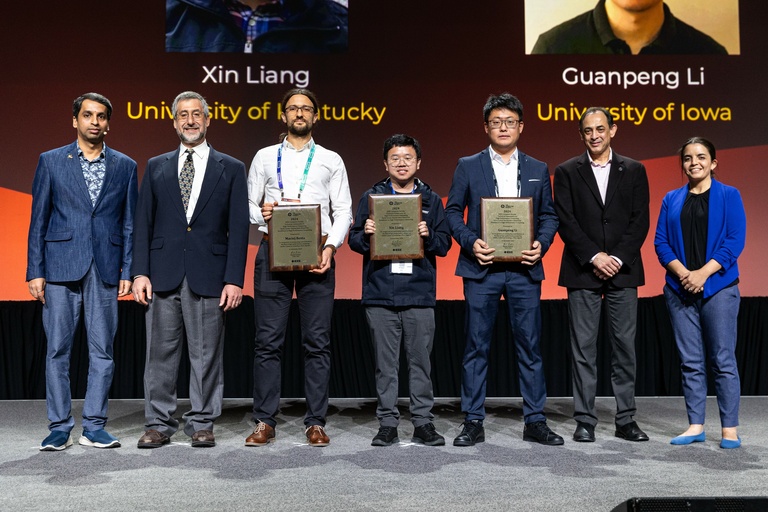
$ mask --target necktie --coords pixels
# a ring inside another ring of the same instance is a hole
[[[192,159],[194,151],[191,149],[186,149],[187,156],[182,168],[179,179],[179,183],[181,191],[182,200],[185,212],[187,211],[195,172],[193,160]]]

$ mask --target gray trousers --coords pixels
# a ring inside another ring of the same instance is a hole
[[[568,301],[572,355],[574,410],[574,420],[596,426],[598,420],[595,405],[597,377],[597,341],[604,295],[608,314],[607,337],[611,344],[611,382],[617,405],[615,420],[616,425],[624,425],[631,422],[636,411],[635,396],[635,370],[636,366],[635,341],[637,318],[637,288],[608,288],[604,289],[568,289]]]
[[[432,409],[434,402],[432,382],[430,377],[431,369],[430,355],[432,350],[435,328],[434,309],[429,307],[396,308],[380,307],[366,307],[366,315],[372,338],[375,357],[375,377],[378,401],[377,416],[381,426],[398,427],[400,415],[397,407],[398,391],[398,379],[401,341],[404,348],[408,367],[411,421],[415,428],[433,421]]]
[[[223,395],[224,312],[219,305],[220,297],[201,297],[191,292],[185,277],[179,288],[171,293],[154,293],[146,313],[147,349],[144,379],[146,428],[157,430],[170,437],[178,430],[179,422],[174,416],[177,406],[177,380],[183,340],[186,336],[191,368],[189,393],[191,409],[182,416],[185,422],[184,431],[189,436],[199,430],[212,430],[214,421],[221,415]]]

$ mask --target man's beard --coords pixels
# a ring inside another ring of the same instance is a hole
[[[312,129],[312,124],[305,121],[303,126],[297,126],[295,121],[288,126],[288,131],[293,135],[300,136],[304,136],[310,133]]]

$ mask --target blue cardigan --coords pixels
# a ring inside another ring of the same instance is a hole
[[[733,282],[739,276],[737,260],[745,245],[746,229],[746,215],[740,194],[736,188],[725,185],[713,179],[710,191],[706,257],[706,261],[713,259],[723,267],[705,282],[703,293],[704,298],[710,297]],[[668,192],[664,198],[658,220],[654,243],[657,255],[662,266],[666,267],[670,262],[676,259],[686,265],[683,237],[680,216],[688,191],[688,184],[678,189]],[[668,271],[666,275],[666,283],[680,295],[686,294],[677,276]]]

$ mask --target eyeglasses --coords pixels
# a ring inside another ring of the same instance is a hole
[[[403,157],[397,156],[390,157],[388,161],[390,165],[394,165],[395,166],[403,163],[408,166],[412,165],[417,159],[413,156],[407,155]]]
[[[195,120],[200,120],[203,116],[203,112],[198,110],[190,112],[187,111],[177,112],[176,118],[180,120],[185,121],[189,119],[190,117]]]
[[[520,124],[522,124],[522,121],[512,118],[500,119],[496,118],[488,121],[487,123],[490,128],[495,129],[500,128],[503,123],[507,128],[512,129],[516,128]]]
[[[295,105],[292,105],[285,108],[285,112],[292,114],[297,113],[300,109],[304,113],[308,114],[312,114],[315,110],[313,106],[303,105],[299,106]]]

